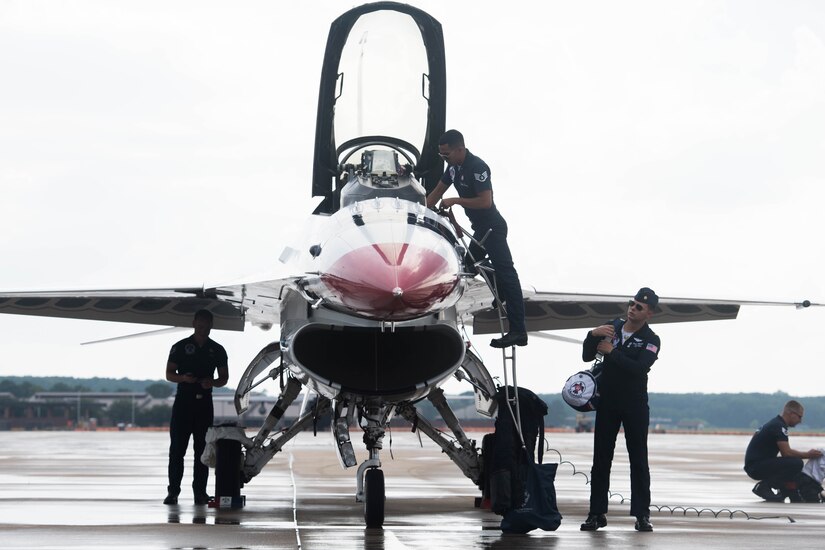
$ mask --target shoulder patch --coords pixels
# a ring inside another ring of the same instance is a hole
[[[488,174],[486,170],[481,173],[474,173],[474,176],[476,180],[482,183],[486,181],[488,178]]]
[[[450,166],[449,168],[449,172],[451,180],[454,182],[456,175],[456,170],[455,166]]]
[[[656,344],[648,343],[645,349],[654,353],[657,353],[658,351],[658,346],[654,345]]]
[[[783,436],[788,437],[788,427],[783,426],[781,430],[783,435]]]

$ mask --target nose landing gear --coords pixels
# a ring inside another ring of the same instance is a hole
[[[385,487],[384,472],[380,469],[381,463],[379,456],[385,432],[384,427],[388,422],[392,412],[392,407],[365,407],[362,411],[362,427],[364,431],[364,442],[369,453],[369,459],[360,464],[356,476],[356,502],[364,502],[364,515],[367,528],[381,528],[384,522],[385,514]]]

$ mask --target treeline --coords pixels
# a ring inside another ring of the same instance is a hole
[[[805,412],[803,422],[794,429],[798,431],[825,431],[825,397],[796,397],[780,391],[772,394],[754,393],[720,394],[650,394],[651,416],[676,418],[686,421],[701,421],[706,427],[723,428],[741,428],[756,429],[781,412],[784,404],[792,398],[798,401],[804,406]]]
[[[5,376],[0,379],[0,393],[7,392],[20,399],[25,399],[39,392],[146,392],[156,398],[164,398],[173,394],[175,390],[175,384],[162,380],[134,380],[127,378],[103,378],[99,377],[87,378],[63,377]],[[232,388],[215,388],[214,393],[235,392]]]
[[[681,394],[651,393],[649,397],[651,421],[652,426],[660,425],[665,428],[752,430],[779,414],[785,402],[792,398],[800,401],[805,408],[804,422],[797,427],[796,431],[825,431],[825,396],[813,397],[794,397],[781,391],[773,394],[755,393],[739,393],[709,394],[699,393]],[[146,392],[156,398],[169,397],[174,391],[175,385],[162,380],[133,380],[126,378],[93,378],[8,376],[0,378],[0,393],[9,392],[19,399],[25,399],[37,392],[46,391],[79,392]],[[576,412],[564,403],[559,394],[540,394],[549,407],[549,412],[545,420],[546,426],[568,427],[576,424]],[[433,407],[426,400],[420,404],[422,413],[429,418],[436,414]],[[131,404],[124,403],[118,406],[118,417],[131,415]],[[168,412],[157,411],[151,415],[162,419],[168,417]],[[233,388],[219,388],[224,392],[233,392]],[[592,418],[595,413],[586,413]]]
[[[651,426],[661,425],[665,428],[751,430],[757,428],[781,412],[784,404],[791,399],[799,401],[805,408],[803,423],[796,427],[795,431],[825,431],[825,396],[809,397],[795,397],[782,392],[772,394],[758,393],[724,393],[716,394],[694,393],[683,394],[653,393],[649,395]],[[550,426],[564,426],[571,425],[570,419],[575,417],[576,412],[563,402],[560,396],[544,394],[540,396],[548,403],[550,411],[544,422]],[[586,414],[595,417],[595,412]]]

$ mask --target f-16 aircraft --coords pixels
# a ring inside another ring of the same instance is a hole
[[[211,441],[235,441],[242,444],[236,467],[217,467],[218,485],[227,479],[249,484],[286,443],[322,414],[332,413],[332,435],[341,465],[356,467],[356,499],[364,503],[366,525],[376,527],[383,525],[385,495],[380,456],[384,434],[392,417],[401,416],[434,441],[472,482],[482,486],[485,458],[454,416],[439,386],[452,377],[468,382],[475,394],[478,413],[489,417],[496,413],[496,383],[479,356],[470,350],[466,326],[476,335],[506,332],[507,326],[488,280],[495,275],[481,264],[482,277],[474,276],[464,260],[469,238],[445,214],[425,207],[425,195],[436,186],[444,167],[436,146],[446,122],[446,62],[441,23],[419,9],[391,1],[359,6],[343,14],[331,24],[321,75],[312,176],[312,195],[322,198],[314,213],[319,227],[311,243],[285,249],[281,260],[297,267],[294,277],[209,287],[0,293],[0,313],[123,322],[189,328],[194,311],[204,308],[213,312],[215,329],[242,331],[249,325],[265,329],[278,327],[280,333],[252,359],[235,392],[237,414],[246,411],[251,391],[264,381],[282,381],[279,397],[258,433],[250,438],[241,427],[216,427],[210,434]],[[627,296],[542,292],[524,289],[527,329],[532,332],[593,327],[605,319],[623,315]],[[741,305],[763,303],[661,297],[656,323],[735,319]],[[315,404],[290,425],[275,431],[285,411],[303,389],[318,395]],[[451,439],[431,425],[418,411],[417,404],[426,398],[433,403],[454,435]],[[361,429],[369,458],[358,465],[349,432],[355,425]],[[364,55],[366,45],[382,55]],[[512,349],[503,359],[514,359]]]

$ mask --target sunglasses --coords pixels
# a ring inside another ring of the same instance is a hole
[[[439,151],[438,156],[445,160],[447,160],[449,157],[451,153],[440,153]]]
[[[633,300],[629,300],[631,301],[628,301],[628,307],[631,307],[637,311],[641,312],[645,310],[643,305],[638,303]]]

